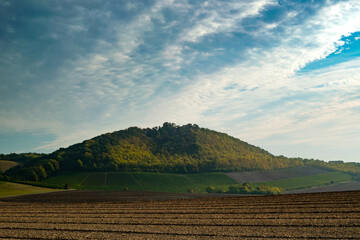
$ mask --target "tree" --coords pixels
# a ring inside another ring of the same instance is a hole
[[[37,166],[33,167],[33,168],[36,173],[38,177],[38,181],[43,179],[47,178],[47,174],[43,166],[39,165],[41,166]]]
[[[25,176],[26,179],[32,181],[38,182],[39,180],[39,178],[35,170],[36,169],[31,168],[27,168],[29,169],[24,170]]]
[[[50,161],[46,161],[43,165],[43,166],[48,174],[50,174],[55,171],[55,169],[53,165]]]

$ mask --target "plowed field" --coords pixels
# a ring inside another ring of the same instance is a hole
[[[253,196],[197,198],[162,200],[125,201],[114,198],[104,198],[112,201],[80,201],[76,203],[64,200],[63,202],[31,200],[21,201],[17,199],[8,200],[4,199],[0,201],[0,238],[13,239],[175,239],[309,239],[359,239],[360,233],[360,191],[353,192],[341,192],[285,195],[273,196]]]

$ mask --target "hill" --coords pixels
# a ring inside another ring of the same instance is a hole
[[[326,163],[322,161],[310,159],[288,158],[281,156],[275,156],[260,148],[223,133],[200,127],[194,124],[189,124],[182,126],[178,126],[172,123],[165,123],[160,127],[142,129],[137,127],[131,127],[127,129],[101,135],[66,148],[62,148],[49,154],[28,153],[18,154],[0,155],[0,159],[6,159],[22,163],[21,166],[14,167],[8,170],[0,179],[16,181],[40,181],[61,172],[94,172],[98,171],[145,172],[176,173],[228,172],[236,172],[283,169],[306,166],[312,166],[333,171],[341,171],[356,174],[360,174],[360,164],[356,163],[349,164],[340,162]]]
[[[39,181],[60,171],[116,171],[131,172],[136,171],[180,173],[219,172],[262,170],[280,169],[301,166],[305,163],[300,159],[292,159],[281,156],[275,156],[260,148],[247,143],[231,136],[191,124],[180,126],[170,123],[165,123],[160,127],[148,128],[144,129],[133,127],[123,130],[101,135],[66,148],[62,148],[50,154],[30,154],[28,159],[25,154],[21,159],[24,167],[15,167],[6,172],[7,176],[25,180]],[[17,157],[14,154],[13,159]]]
[[[131,127],[126,130],[105,134],[72,146],[66,149],[61,149],[55,152],[51,156],[55,159],[61,159],[61,167],[70,170],[76,168],[90,170],[100,169],[107,170],[138,171],[175,172],[179,172],[183,173],[190,172],[227,171],[237,171],[267,169],[276,169],[292,167],[302,165],[302,162],[298,160],[276,157],[262,149],[249,144],[226,134],[213,131],[208,129],[200,128],[196,125],[177,126],[170,123],[164,123],[163,127],[157,127],[150,129],[142,129],[135,127]]]

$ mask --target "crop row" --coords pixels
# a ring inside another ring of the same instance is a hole
[[[275,218],[252,219],[249,222],[249,218],[244,219],[238,218],[221,218],[220,214],[218,218],[208,218],[204,219],[190,218],[174,218],[170,215],[163,218],[154,218],[153,216],[149,216],[146,218],[101,218],[100,222],[98,217],[89,218],[77,217],[69,218],[65,217],[59,218],[48,217],[44,218],[28,217],[12,217],[4,219],[5,218],[0,219],[0,224],[26,224],[30,223],[43,224],[81,224],[85,225],[89,224],[108,225],[114,224],[117,225],[172,225],[195,226],[295,226],[340,227],[352,227],[360,226],[360,219],[356,218],[352,218],[332,219],[330,222],[328,218],[316,219],[299,219],[293,218],[291,219],[287,218],[273,219]]]
[[[263,237],[285,237],[308,238],[324,237],[333,238],[352,238],[358,234],[358,228],[354,227],[347,228],[343,227],[334,227],[290,226],[208,226],[192,226],[144,225],[78,225],[74,224],[70,225],[56,224],[46,224],[42,225],[36,224],[2,224],[0,227],[0,237],[10,230],[25,231],[33,230],[48,231],[50,236],[52,232],[60,231],[75,232],[91,232],[126,233],[141,233],[156,234],[179,235],[187,235],[191,236],[202,235],[224,237],[240,237],[244,236]]]

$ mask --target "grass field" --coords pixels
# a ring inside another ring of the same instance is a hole
[[[100,172],[90,173],[84,172],[80,173],[74,172],[68,172],[45,180],[44,183],[53,184],[57,184],[60,186],[69,183],[71,188],[93,190],[121,190],[125,189],[134,190],[159,191],[164,192],[178,192],[183,193],[190,189],[197,193],[205,192],[206,187],[210,185],[214,186],[236,184],[234,180],[228,177],[223,173],[210,173],[188,174],[153,173],[141,173],[105,172]]]
[[[167,192],[175,192],[184,193],[191,189],[197,193],[203,193],[208,186],[212,186],[225,189],[230,185],[238,184],[237,182],[229,177],[224,173],[209,173],[187,174],[154,173],[134,172],[67,172],[45,180],[42,184],[57,185],[63,188],[67,183],[70,188],[89,190],[141,190]],[[298,177],[251,184],[255,187],[261,185],[276,186],[288,190],[292,190],[308,188],[342,182],[351,180],[351,176],[340,172],[328,172],[320,174]]]
[[[358,181],[347,181],[345,182],[337,183],[329,185],[319,186],[314,187],[310,188],[294,190],[287,191],[285,192],[289,194],[294,193],[312,193],[327,192],[346,191],[360,191],[360,182]]]
[[[305,167],[300,167],[285,169],[272,170],[262,171],[256,171],[236,172],[226,173],[226,175],[230,177],[236,181],[241,184],[247,182],[253,183],[264,182],[274,181],[278,180],[298,177],[302,177],[320,174],[329,172],[330,171],[310,166],[303,166]]]
[[[0,161],[0,169],[3,173],[4,172],[9,169],[18,165],[18,163],[13,161],[1,160]]]
[[[45,188],[39,187],[22,184],[9,182],[4,182],[0,181],[0,197],[15,196],[20,195],[31,194],[44,193],[49,192],[58,191],[60,190]]]
[[[316,186],[321,186],[336,183],[348,181],[349,181],[353,178],[349,175],[344,173],[338,172],[327,172],[329,173],[325,173],[314,175],[301,177],[291,178],[273,181],[268,182],[254,183],[253,186],[266,185],[270,186],[274,186],[282,188],[285,190],[291,190],[308,188]]]

